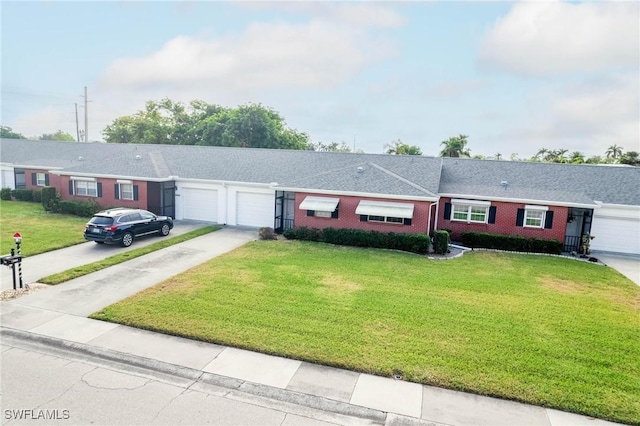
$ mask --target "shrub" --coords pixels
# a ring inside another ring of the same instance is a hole
[[[12,195],[14,199],[21,201],[33,201],[33,192],[35,192],[31,189],[16,189],[11,191],[11,195]]]
[[[41,196],[42,196],[41,191],[42,190],[33,190],[32,195],[32,201],[35,202],[40,203],[42,199]]]
[[[463,244],[468,247],[475,248],[485,248],[512,251],[531,252],[555,254],[561,254],[563,246],[561,242],[557,240],[542,239],[536,238],[527,238],[516,235],[505,235],[474,232],[464,232],[461,236]]]
[[[58,203],[58,212],[60,213],[74,215],[82,217],[89,217],[102,209],[94,200],[88,201],[73,201],[63,200]]]
[[[58,205],[60,201],[60,195],[56,191],[55,187],[44,187],[41,192],[41,201],[45,210],[49,212],[54,212],[58,211]]]
[[[326,228],[322,230],[311,228],[301,227],[284,231],[284,236],[288,239],[296,239],[308,241],[318,241],[338,245],[401,250],[422,254],[426,254],[428,250],[430,241],[428,236],[423,234],[382,233],[377,231],[367,231],[352,229],[342,229]]]
[[[450,234],[445,230],[436,230],[434,233],[433,244],[434,252],[437,254],[447,254],[448,248],[450,241]]]
[[[259,229],[259,238],[262,240],[272,240],[276,239],[276,236],[274,232],[273,228],[267,227],[263,227]]]
[[[10,201],[12,199],[11,194],[11,189],[7,187],[3,187],[0,191],[0,199],[4,200],[8,200]]]

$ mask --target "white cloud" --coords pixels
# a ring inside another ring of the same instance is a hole
[[[636,2],[599,2],[569,3],[556,1],[516,3],[506,16],[498,20],[485,36],[481,43],[479,51],[479,59],[482,64],[498,67],[512,72],[533,75],[550,75],[577,72],[593,72],[632,67],[637,69],[640,59],[640,4]]]

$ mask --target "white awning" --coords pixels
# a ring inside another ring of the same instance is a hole
[[[356,210],[356,214],[360,215],[389,217],[408,218],[413,218],[414,203],[399,203],[361,200]]]
[[[333,198],[312,196],[308,196],[299,204],[299,209],[304,210],[323,211],[327,212],[331,212],[335,211],[337,206],[339,202],[339,198]]]
[[[525,205],[525,209],[528,210],[537,210],[548,211],[548,206],[534,205]]]

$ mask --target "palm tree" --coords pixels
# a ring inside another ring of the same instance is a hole
[[[387,154],[402,155],[422,155],[421,149],[417,146],[413,145],[413,146],[402,142],[400,139],[395,141],[384,146]]]
[[[569,162],[575,164],[581,164],[585,163],[585,161],[584,154],[578,151],[575,151],[570,154],[569,158]]]
[[[451,137],[447,140],[440,143],[445,146],[440,153],[440,157],[455,157],[470,156],[470,151],[467,147],[467,140],[468,136],[460,134],[459,136],[455,137]]]
[[[611,158],[615,162],[618,158],[622,156],[623,148],[618,146],[615,144],[611,146],[610,146],[605,153],[607,159]]]
[[[546,154],[550,151],[543,147],[535,154],[534,159],[538,161],[544,161]]]

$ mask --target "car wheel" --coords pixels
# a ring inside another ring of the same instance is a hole
[[[121,241],[121,245],[125,247],[129,247],[132,243],[134,238],[133,234],[129,232],[126,232],[123,236]]]
[[[170,230],[170,228],[168,224],[163,224],[160,230],[160,234],[163,236],[167,236],[169,234]]]

